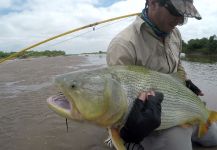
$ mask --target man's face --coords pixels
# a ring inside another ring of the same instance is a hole
[[[170,13],[165,7],[159,7],[158,14],[159,12],[158,16],[156,13],[156,18],[158,18],[157,24],[156,24],[161,31],[168,32],[172,31],[179,23],[183,21],[183,17],[178,16],[174,16],[171,14]]]
[[[158,3],[154,3],[156,4],[151,11],[152,11],[152,22],[153,20],[155,24],[161,31],[168,32],[172,31],[178,24],[182,23],[184,18],[181,16],[175,16],[171,14],[168,10],[168,9],[163,6],[159,6],[159,4]]]

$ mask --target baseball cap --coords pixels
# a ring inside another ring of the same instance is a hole
[[[170,5],[170,3],[174,6],[175,10],[181,15],[185,17],[195,18],[199,20],[203,18],[201,16],[193,4],[193,0],[166,0],[165,6],[166,5]]]

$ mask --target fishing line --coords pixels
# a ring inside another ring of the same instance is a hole
[[[9,60],[15,58],[19,55],[25,54],[24,53],[24,52],[38,46],[48,42],[50,41],[58,38],[72,33],[75,32],[85,29],[85,28],[94,27],[100,24],[101,24],[112,21],[133,16],[139,15],[141,13],[135,13],[127,15],[126,15],[113,18],[105,20],[98,22],[93,23],[85,26],[74,29],[60,34],[49,38],[47,39],[32,45],[26,48],[22,49],[19,51],[5,58],[1,59],[0,58],[0,63],[2,63],[7,60]]]
[[[89,33],[92,32],[99,30],[105,27],[113,25],[124,21],[129,20],[130,20],[131,22],[132,18],[127,18],[120,20],[113,23],[107,24],[98,28],[94,27],[93,26],[93,30],[88,31],[74,36],[70,38],[64,40],[53,44],[51,44],[47,46],[41,47],[43,48],[45,48],[48,47],[46,48],[58,45],[62,43],[64,43],[70,40],[74,39],[78,37],[80,37]]]
[[[120,20],[113,23],[110,23],[105,25],[98,28],[97,29],[94,25],[93,30],[88,31],[74,36],[65,40],[52,44],[42,47],[40,48],[47,48],[52,47],[58,45],[62,43],[64,43],[70,40],[74,39],[78,37],[80,37],[89,33],[92,32],[99,30],[108,26],[109,26],[122,22],[127,20],[131,21],[133,19],[131,18],[127,18]],[[21,58],[24,56],[27,56],[35,52],[33,51],[29,53],[24,53],[23,55],[19,56],[16,57]]]
[[[66,124],[67,134],[68,132],[68,122],[66,117]]]

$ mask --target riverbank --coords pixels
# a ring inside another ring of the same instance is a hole
[[[182,53],[181,58],[183,60],[195,62],[210,63],[216,63],[217,61],[217,55],[205,55],[196,53],[192,54],[186,54]]]

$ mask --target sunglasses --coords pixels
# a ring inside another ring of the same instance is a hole
[[[174,7],[170,1],[166,1],[166,4],[165,2],[164,7],[168,10],[171,15],[178,17],[183,17],[183,15],[179,13],[175,7]]]

